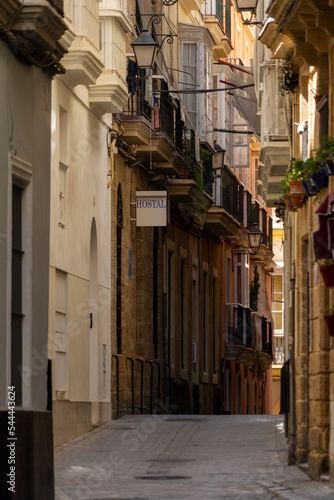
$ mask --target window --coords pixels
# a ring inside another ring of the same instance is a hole
[[[196,84],[197,80],[197,43],[183,43],[183,58],[184,80],[184,89],[193,89]],[[194,129],[196,127],[197,111],[196,94],[185,94],[184,97],[184,103],[188,113]]]
[[[168,333],[167,338],[168,363],[174,363],[174,329],[175,313],[174,292],[175,288],[174,277],[174,254],[172,251],[168,251],[168,285],[167,308],[167,329]]]
[[[119,183],[117,194],[117,222],[116,233],[117,259],[116,266],[117,270],[116,287],[116,324],[117,346],[117,353],[121,353],[122,347],[122,282],[122,229],[123,225],[122,210],[122,198],[121,187]]]
[[[58,212],[58,225],[63,228],[65,227],[66,215],[66,208],[67,180],[68,158],[68,137],[67,114],[66,110],[59,105],[59,189]]]
[[[199,326],[198,319],[198,309],[199,311],[198,302],[199,293],[198,280],[198,269],[197,265],[193,263],[192,266],[192,300],[191,304],[192,306],[191,317],[191,321],[192,347],[193,377],[194,382],[198,383],[198,374],[197,365],[198,361],[197,357],[198,335]]]
[[[224,25],[225,31],[227,35],[230,39],[231,41],[231,5],[230,0],[225,0],[225,23]]]
[[[203,372],[207,372],[209,363],[209,304],[209,291],[208,276],[208,272],[204,270],[203,275],[203,333]]]
[[[113,70],[123,79],[125,79],[127,62],[126,51],[126,46],[124,29],[116,17],[113,19],[112,30],[112,62]],[[124,10],[127,10],[127,6],[125,4]],[[104,39],[104,45],[106,48],[106,42]],[[111,65],[110,61],[106,62]]]
[[[280,334],[283,335],[283,279],[283,275],[275,275],[274,280],[274,299],[272,305],[272,314],[274,322],[274,335]]]
[[[205,94],[205,116],[206,114],[205,127],[204,132],[210,136],[212,135],[213,125],[213,94],[214,93],[210,92]],[[212,89],[212,80],[213,82],[212,73],[212,56],[207,49],[205,57],[205,89]],[[209,140],[211,141],[211,137]]]
[[[213,278],[212,287],[212,316],[213,325],[212,328],[212,342],[213,362],[213,373],[217,373],[218,365],[218,325],[217,302],[217,278],[215,277]]]
[[[11,385],[15,386],[16,396],[16,406],[22,406],[22,379],[20,371],[22,366],[22,344],[23,340],[22,335],[24,314],[23,316],[22,291],[22,273],[24,253],[22,243],[22,196],[23,190],[19,187],[13,184],[12,191],[12,284],[11,313]]]
[[[181,367],[183,370],[186,366],[187,352],[187,333],[187,302],[186,297],[187,299],[186,278],[186,260],[181,258],[180,273],[180,323],[181,345]]]
[[[56,398],[64,398],[66,392],[68,388],[67,385],[67,357],[68,347],[67,324],[67,305],[66,282],[67,275],[60,270],[56,270],[56,284],[55,307],[55,384]]]
[[[316,108],[320,115],[320,137],[323,138],[323,137],[328,135],[329,117],[329,113],[328,96],[324,96],[319,103]]]
[[[159,237],[159,228],[154,226],[153,245],[153,335],[154,357],[158,359],[158,259]]]

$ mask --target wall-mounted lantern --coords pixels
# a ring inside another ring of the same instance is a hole
[[[156,55],[157,55],[166,39],[168,44],[173,43],[173,38],[177,36],[177,35],[172,28],[164,14],[155,14],[150,16],[143,13],[140,17],[150,17],[146,28],[144,28],[139,36],[130,44],[133,49],[138,69],[153,69],[155,62]],[[155,33],[155,37],[164,37],[159,45],[153,38],[149,31],[150,24],[160,24],[163,18],[168,25],[169,34],[163,34]],[[137,25],[137,27],[137,33],[139,30]]]
[[[262,241],[263,235],[262,231],[260,229],[256,223],[254,223],[247,233],[249,242],[249,246],[253,252],[253,253],[257,253],[260,247]]]

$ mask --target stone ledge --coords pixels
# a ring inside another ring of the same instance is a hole
[[[62,60],[64,66],[67,74],[63,77],[70,85],[74,87],[78,85],[94,85],[97,79],[101,74],[104,67],[100,53],[96,49],[85,36],[76,36],[67,53]]]
[[[60,15],[61,9],[55,9],[50,2],[44,0],[22,4],[14,0],[0,0],[0,21],[3,25],[0,29],[0,37],[4,40],[14,53],[17,58],[21,61],[41,68],[51,76],[65,71],[59,62],[66,50],[59,42],[67,27],[62,15]]]

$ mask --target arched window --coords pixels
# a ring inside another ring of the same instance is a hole
[[[122,327],[121,323],[122,303],[121,297],[122,277],[122,229],[123,225],[122,206],[122,199],[121,186],[119,183],[117,193],[117,217],[116,236],[117,256],[116,269],[117,267],[116,290],[116,324],[117,346],[117,353],[121,353],[122,345]]]

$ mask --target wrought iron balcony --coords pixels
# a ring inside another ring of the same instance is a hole
[[[271,357],[272,357],[272,333],[271,322],[268,322],[266,317],[262,317],[262,350],[266,353]]]
[[[261,228],[263,235],[263,239],[262,243],[267,246],[270,251],[272,251],[273,235],[273,230],[272,219],[269,215],[268,217],[267,211],[264,208],[260,209],[260,218]]]
[[[214,181],[215,202],[216,206],[223,208],[229,212],[235,219],[244,224],[244,186],[240,184],[233,172],[226,166],[224,166],[221,175],[217,175]]]
[[[138,77],[136,70],[135,64],[132,60],[129,66],[127,79],[130,96],[128,102],[128,109],[127,113],[131,115],[139,115],[145,117],[151,124],[155,132],[166,134],[174,144],[181,154],[183,151],[183,123],[181,119],[180,102],[168,91],[168,87],[165,81],[161,80],[156,81],[152,76],[149,70]]]
[[[227,344],[232,345],[240,345],[248,347],[254,347],[255,341],[252,337],[252,325],[251,312],[250,308],[244,306],[240,304],[235,303],[226,304],[227,310]]]

